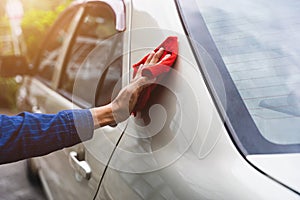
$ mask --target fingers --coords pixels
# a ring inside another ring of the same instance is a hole
[[[161,57],[164,52],[164,48],[160,48],[153,56],[149,63],[151,65],[153,65],[157,63]]]
[[[144,65],[148,65],[151,61],[155,54],[155,52],[153,51],[151,52],[150,52],[148,57],[144,64]]]
[[[162,49],[161,47],[156,53],[153,51],[150,53],[147,59],[144,64],[145,65],[151,65],[156,64],[162,55],[164,51],[163,47]]]
[[[158,61],[161,57],[164,52],[164,48],[160,48],[156,53],[153,51],[149,53],[149,55],[144,64],[141,64],[138,68],[138,70],[134,79],[139,79],[137,78],[142,77],[142,72],[143,68],[147,67],[149,65],[153,65],[158,64],[169,58],[172,55],[168,54],[166,55],[158,62]]]

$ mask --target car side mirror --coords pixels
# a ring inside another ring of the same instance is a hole
[[[9,56],[0,56],[0,76],[3,77],[13,77],[19,75],[31,75],[33,70],[30,67],[25,57],[23,56],[11,55]]]

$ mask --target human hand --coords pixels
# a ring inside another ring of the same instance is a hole
[[[158,64],[169,57],[171,54],[167,54],[160,62],[159,61],[164,51],[163,47],[155,53],[154,51],[150,53],[145,63],[146,64],[141,65],[138,70],[135,77],[131,80],[130,84],[123,88],[119,93],[115,99],[108,105],[96,108],[92,108],[91,111],[93,116],[95,128],[97,128],[100,126],[110,125],[113,126],[125,120],[129,117],[132,112],[143,89],[155,82],[155,78],[151,79],[145,76],[142,76],[142,72],[143,68],[149,66]]]
[[[156,78],[151,78],[144,76],[142,76],[142,71],[145,67],[158,64],[170,56],[169,54],[165,56],[164,57],[160,62],[159,61],[164,51],[163,47],[155,53],[154,51],[150,53],[147,59],[144,64],[140,66],[135,76],[131,81],[129,85],[122,89],[119,93],[117,97],[113,100],[111,104],[114,118],[116,123],[122,122],[128,118],[132,112],[135,106],[142,91],[148,86],[155,82]]]

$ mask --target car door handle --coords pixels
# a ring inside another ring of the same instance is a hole
[[[84,178],[88,180],[90,179],[91,175],[91,169],[89,165],[86,161],[83,160],[81,161],[77,159],[77,152],[73,151],[72,150],[69,154],[69,162],[72,167],[75,171],[77,173],[83,177]]]

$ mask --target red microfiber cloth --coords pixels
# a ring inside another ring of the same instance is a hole
[[[173,66],[178,54],[178,40],[176,36],[170,36],[161,44],[153,51],[156,52],[162,47],[164,48],[164,51],[159,61],[163,58],[164,58],[165,55],[170,54],[170,57],[169,57],[165,59],[160,63],[155,65],[153,65],[146,67],[142,70],[142,76],[146,76],[150,78],[152,78],[156,77],[156,83],[155,83],[149,86],[143,90],[133,110],[133,114],[136,115],[137,112],[142,110],[145,106],[147,102],[150,97],[151,93],[155,88],[156,87],[158,82],[160,82],[171,69]],[[140,66],[145,63],[150,53],[149,54],[145,56],[142,60],[132,66],[134,70],[133,76],[134,78]]]

